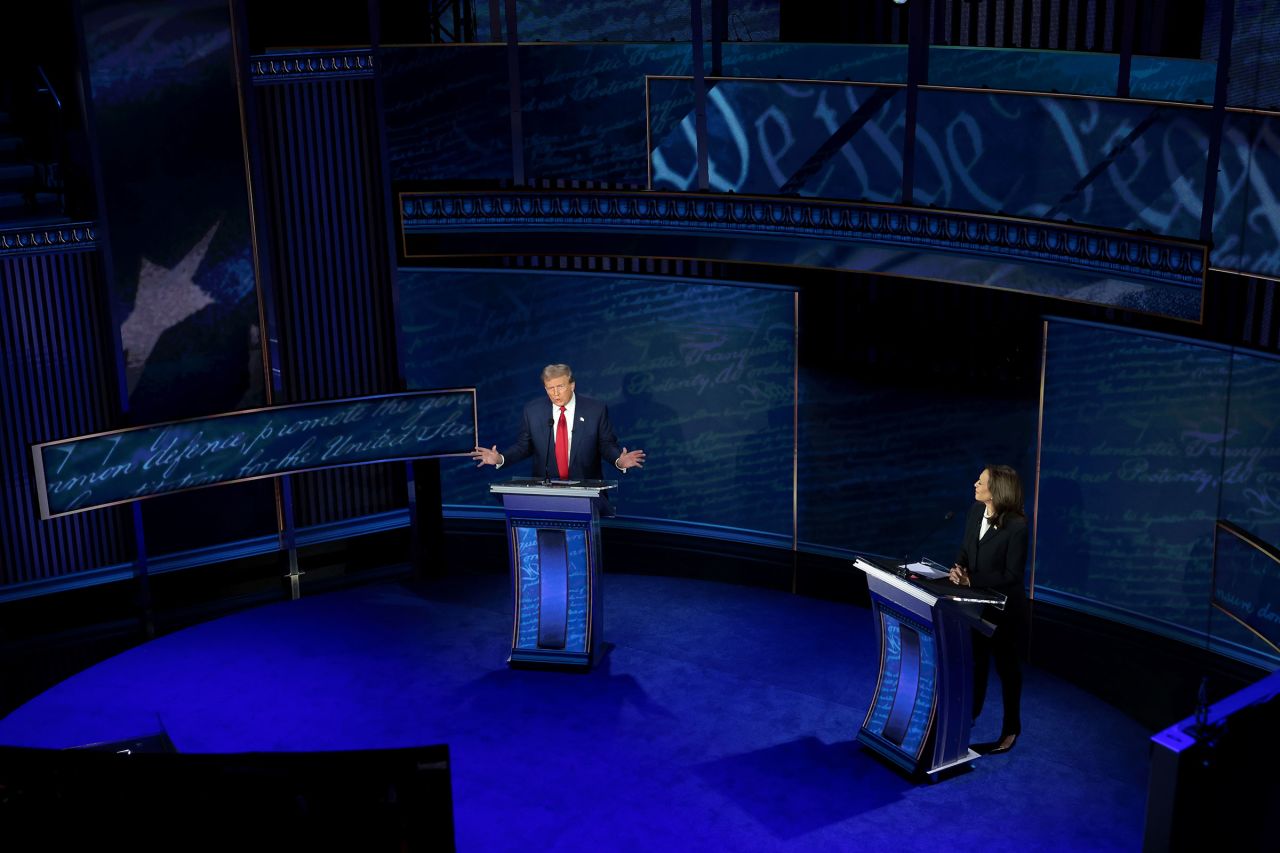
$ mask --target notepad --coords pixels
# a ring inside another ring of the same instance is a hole
[[[933,579],[938,579],[950,576],[949,571],[942,569],[935,564],[930,564],[923,562],[908,563],[905,567],[908,572],[918,576]]]

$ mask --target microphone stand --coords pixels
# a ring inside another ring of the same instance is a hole
[[[911,551],[916,551],[931,537],[956,515],[955,510],[950,510],[944,516],[941,521],[928,532],[925,536],[920,538],[911,549]],[[907,567],[910,563],[909,556],[905,556],[899,574],[900,577],[906,577],[909,573]]]

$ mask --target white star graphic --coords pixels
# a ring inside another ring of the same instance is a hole
[[[213,302],[213,298],[194,282],[194,277],[204,258],[214,235],[221,224],[220,219],[210,229],[172,269],[166,269],[143,257],[139,276],[134,307],[121,326],[122,347],[126,352],[126,373],[129,395],[133,393],[159,337],[167,330]]]

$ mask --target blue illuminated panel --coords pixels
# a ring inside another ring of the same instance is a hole
[[[935,690],[937,662],[933,630],[876,601],[882,629],[881,646],[883,656],[880,682],[862,732],[881,739],[890,752],[902,752],[914,765],[925,748],[936,697]]]
[[[569,590],[565,531],[556,529],[542,529],[537,532],[539,571],[539,605],[538,648],[564,650],[566,642],[566,627]]]
[[[553,524],[513,523],[517,560],[518,594],[516,641],[516,650],[552,649],[574,653],[587,653],[589,585],[588,529],[585,524],[557,521]],[[563,554],[564,563],[550,571],[543,561],[547,551],[539,545],[545,534],[562,531],[564,538]],[[546,574],[558,574],[557,585],[562,593],[558,599],[544,586],[547,582]]]

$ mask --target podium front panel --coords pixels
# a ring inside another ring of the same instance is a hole
[[[873,699],[856,739],[909,772],[937,774],[979,757],[968,745],[971,731],[972,677],[971,635],[974,629],[989,633],[981,617],[982,605],[1002,606],[1005,597],[987,591],[958,588],[887,570],[861,557],[853,564],[867,575],[880,651],[880,671]]]
[[[584,655],[587,651],[591,588],[590,523],[564,521],[546,522],[513,519],[511,528],[513,538],[512,551],[516,556],[516,597],[517,622],[513,650],[533,652],[559,651]]]
[[[514,604],[510,665],[546,668],[590,669],[600,654],[602,629],[600,515],[610,509],[606,493],[617,486],[606,483],[546,483],[528,478],[490,486],[493,493],[501,496],[505,512]]]
[[[873,701],[859,735],[859,739],[899,763],[914,769],[920,762],[929,741],[930,728],[935,713],[937,673],[936,637],[931,626],[877,600],[875,604],[880,632],[881,661],[879,679]]]

